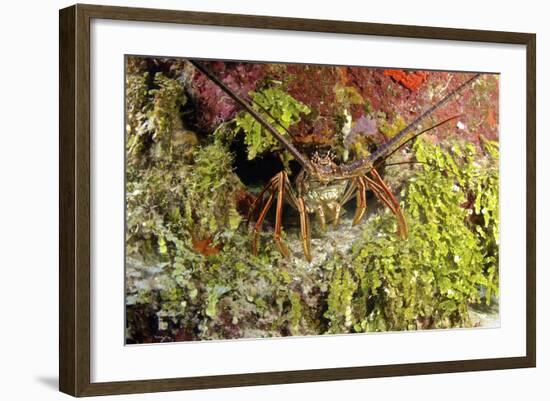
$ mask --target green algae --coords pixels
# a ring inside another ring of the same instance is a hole
[[[259,252],[254,256],[251,251],[251,238],[244,216],[237,211],[236,194],[248,191],[234,171],[234,156],[228,148],[235,135],[244,134],[249,159],[279,150],[279,144],[246,114],[238,114],[236,121],[219,127],[215,134],[195,133],[183,123],[182,112],[190,101],[180,81],[157,72],[152,78],[141,70],[127,76],[126,274],[127,341],[140,343],[149,342],[329,334],[458,327],[468,327],[474,324],[469,315],[469,305],[489,304],[498,294],[498,145],[486,140],[480,148],[455,140],[452,145],[435,146],[419,140],[409,152],[422,164],[409,168],[406,182],[400,175],[396,180],[401,189],[400,200],[409,225],[410,237],[406,240],[397,239],[395,217],[374,202],[369,202],[369,217],[360,227],[350,227],[350,210],[337,228],[323,234],[313,229],[313,262],[309,263],[303,258],[297,225],[290,216],[285,222],[285,237],[294,253],[288,260],[281,257],[273,242],[269,221],[261,236]],[[278,88],[268,88],[251,95],[287,128],[295,124],[308,109]],[[389,137],[403,126],[402,119],[397,118],[379,129]]]

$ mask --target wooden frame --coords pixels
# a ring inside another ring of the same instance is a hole
[[[534,367],[536,360],[536,294],[535,247],[536,225],[535,127],[536,113],[535,58],[536,38],[535,34],[425,27],[258,16],[83,5],[77,5],[60,10],[60,177],[59,209],[60,223],[60,329],[59,348],[60,354],[59,385],[61,391],[74,396],[85,396],[273,384],[455,372]],[[294,371],[115,382],[91,383],[90,378],[90,108],[90,22],[93,18],[252,28],[260,28],[400,37],[518,44],[526,46],[527,88],[527,170],[526,263],[527,270],[526,291],[526,357],[469,360]]]

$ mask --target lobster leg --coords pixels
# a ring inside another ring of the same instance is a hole
[[[353,179],[348,186],[344,194],[341,199],[340,203],[343,207],[347,202],[351,200],[357,189],[357,180]]]
[[[356,195],[356,209],[352,224],[355,225],[359,224],[365,213],[367,208],[366,195],[367,184],[363,176],[359,176],[353,180],[346,190],[343,196],[342,196],[340,204],[344,205],[351,200],[354,194]]]
[[[336,228],[338,224],[341,213],[341,211],[342,207],[340,203],[336,202],[335,202],[331,205],[331,209],[333,212],[334,219],[333,222],[333,227]]]
[[[264,194],[269,190],[273,190],[274,183],[275,183],[278,176],[279,175],[275,175],[269,182],[256,197],[250,209],[247,217],[247,221],[250,222],[253,214],[254,212],[257,208],[263,198]]]
[[[310,233],[309,218],[304,198],[300,195],[296,195],[294,191],[286,173],[282,171],[285,187],[285,193],[293,206],[297,209],[300,215],[300,222],[301,238],[305,256],[309,263],[312,260],[311,253],[310,239],[311,237]]]
[[[310,242],[310,236],[309,219],[305,205],[304,199],[300,196],[297,200],[297,205],[300,215],[300,222],[302,242],[305,256],[309,263],[312,261]]]
[[[302,245],[304,248],[304,254],[308,262],[311,262],[311,246],[310,242],[311,236],[311,232],[309,228],[309,217],[307,211],[306,203],[302,195],[296,195],[293,189],[287,174],[283,170],[283,176],[285,184],[285,193],[293,206],[297,208],[300,215],[300,234],[302,238]]]
[[[398,201],[397,200],[390,189],[382,179],[376,170],[372,170],[371,175],[377,176],[377,180],[387,194],[395,208],[397,213],[396,214],[398,220],[399,232],[400,237],[403,239],[407,238],[408,234],[408,229],[406,221]]]
[[[397,219],[398,225],[398,234],[400,238],[405,239],[408,235],[408,231],[407,224],[399,204],[395,197],[389,188],[384,182],[376,170],[374,168],[370,173],[371,177],[364,177],[378,199],[383,203],[393,212]]]
[[[367,208],[366,197],[366,184],[362,176],[354,178],[344,194],[341,199],[341,205],[344,205],[351,200],[355,193],[356,196],[356,209],[352,223],[353,226],[359,224],[365,213]]]
[[[367,208],[366,195],[366,183],[364,177],[359,177],[356,179],[357,183],[357,205],[356,210],[352,224],[354,226],[359,224],[365,213]]]
[[[300,215],[301,233],[305,256],[309,261],[311,260],[310,239],[309,222],[304,200],[302,197],[297,197],[293,191],[286,172],[282,171],[272,178],[270,181],[259,194],[253,204],[249,216],[249,220],[255,210],[262,202],[266,193],[270,194],[264,203],[258,218],[254,226],[253,230],[252,249],[254,254],[257,254],[258,246],[257,246],[262,224],[276,197],[276,211],[274,235],[274,240],[279,250],[284,257],[289,258],[290,252],[287,246],[281,237],[282,229],[282,217],[283,205],[286,195],[291,204],[298,209]]]
[[[320,225],[323,232],[326,231],[326,219],[324,210],[322,206],[319,206],[316,211],[316,214],[319,220]]]
[[[257,220],[253,230],[252,249],[253,254],[256,255],[257,253],[257,243],[263,221],[267,213],[273,202],[274,198],[274,192],[271,192]]]
[[[369,178],[367,179],[369,186],[375,195],[384,205],[390,209],[397,219],[398,225],[398,236],[401,238],[406,238],[407,234],[406,233],[406,226],[402,217],[401,211],[396,209],[394,205],[388,197],[383,191],[382,188]]]
[[[286,173],[283,171],[277,175],[276,186],[277,197],[276,212],[274,239],[281,253],[284,257],[289,258],[291,253],[281,237],[282,227],[282,211],[285,192],[286,177]]]

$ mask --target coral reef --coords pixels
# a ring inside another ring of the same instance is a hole
[[[353,202],[344,210],[341,224],[323,233],[316,224],[312,228],[313,261],[307,262],[302,254],[297,213],[285,206],[283,235],[293,252],[292,258],[282,258],[273,241],[272,216],[267,217],[258,255],[252,254],[247,218],[254,196],[266,179],[244,185],[237,163],[262,162],[274,156],[291,175],[296,172],[289,155],[247,114],[181,60],[128,57],[126,75],[126,273],[127,343],[140,343],[301,335],[313,335],[476,326],[481,309],[498,306],[498,202],[498,77],[488,74],[457,102],[434,116],[434,121],[463,112],[458,125],[442,127],[401,150],[387,162],[410,161],[406,164],[385,167],[385,177],[398,195],[409,226],[409,239],[397,238],[395,218],[369,195],[367,220],[359,226],[352,227]],[[398,132],[417,113],[464,79],[465,74],[441,72],[409,72],[351,67],[209,62],[210,68],[228,85],[254,104],[277,128],[305,152],[329,146],[341,161],[364,155]]]

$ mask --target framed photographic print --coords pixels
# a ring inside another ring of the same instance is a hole
[[[76,396],[147,392],[530,367],[535,367],[535,34],[82,5],[60,10],[60,391]]]

